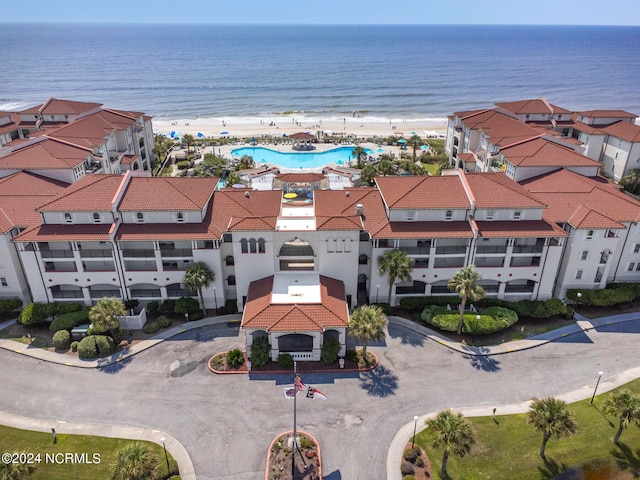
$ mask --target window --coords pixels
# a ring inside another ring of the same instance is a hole
[[[3,287],[8,287],[8,283],[6,277],[0,277],[0,285]]]
[[[344,251],[348,253],[351,252],[351,244],[352,240],[350,238],[346,238],[344,241]]]
[[[589,240],[593,239],[594,231],[592,230],[588,230],[586,234],[586,239]]]
[[[493,210],[487,210],[486,215],[486,220],[493,220],[494,218],[495,211]]]
[[[64,219],[65,223],[72,223],[72,218],[71,214],[67,212],[67,213],[64,214]]]
[[[361,254],[359,257],[359,265],[367,265],[368,263],[368,256],[364,254]]]
[[[93,213],[93,222],[96,223],[101,223],[101,221],[99,213]]]
[[[139,212],[136,215],[137,224],[138,223],[144,223],[144,214]]]
[[[636,266],[636,271],[640,271],[640,262],[638,262]]]
[[[453,214],[452,210],[447,210],[445,213],[445,221],[450,221],[452,220],[452,216]]]
[[[263,238],[259,238],[258,241],[258,253],[265,253],[266,249],[265,248],[265,241]]]
[[[627,271],[633,271],[635,267],[635,263],[633,262],[628,265]]]
[[[226,234],[223,234],[222,241],[225,242],[229,243],[232,242],[232,235],[228,233],[224,233]]]
[[[635,244],[634,247],[633,253],[639,253],[640,251],[640,244]]]
[[[589,250],[584,250],[586,251],[582,251],[581,258],[582,262],[583,261],[587,260],[589,252],[587,251]]]
[[[235,265],[234,261],[234,257],[230,255],[225,258],[226,267],[227,266],[233,266]]]
[[[235,286],[236,284],[236,277],[233,275],[231,275],[227,277],[227,282],[229,286]]]
[[[256,239],[252,238],[249,241],[249,249],[250,253],[257,253],[257,244]]]
[[[406,213],[406,218],[405,216],[406,221],[414,221],[415,219],[415,211],[413,210],[408,210]]]
[[[178,223],[183,223],[184,221],[184,214],[182,212],[178,212],[176,218]]]
[[[244,253],[248,253],[248,240],[244,238],[240,240],[241,246],[241,252]]]
[[[519,220],[521,219],[522,213],[521,211],[514,211],[513,214],[513,219],[515,220]]]
[[[583,274],[583,270],[577,270],[576,275],[576,279],[581,279]]]
[[[328,253],[332,253],[335,252],[335,241],[333,238],[329,238],[328,240],[327,238],[327,251]]]

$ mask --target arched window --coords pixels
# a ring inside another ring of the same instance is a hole
[[[252,238],[249,241],[249,249],[250,253],[257,253],[257,244],[256,239]]]
[[[184,214],[182,212],[178,212],[176,218],[177,218],[177,222],[180,223],[184,222]]]
[[[263,238],[259,238],[258,241],[258,253],[265,253],[265,241]]]
[[[234,257],[232,255],[228,255],[225,259],[226,266],[233,266],[235,265],[234,261]]]
[[[248,243],[247,239],[244,238],[240,240],[241,246],[241,252],[244,253],[248,253]]]
[[[67,212],[67,213],[64,214],[64,221],[67,223],[72,223],[72,218],[71,214]]]
[[[99,213],[93,213],[93,222],[96,223],[101,223],[101,221]]]
[[[453,214],[452,210],[447,210],[445,213],[445,221],[450,221],[452,220],[452,216]]]
[[[364,254],[361,254],[359,257],[359,265],[367,265],[368,263],[368,256]]]
[[[236,284],[236,279],[235,275],[229,275],[227,278],[227,282],[229,286],[235,286]]]
[[[279,252],[279,256],[291,257],[295,257],[314,256],[314,252],[312,246],[306,241],[295,238],[294,240],[288,241],[284,243]]]
[[[140,212],[139,211],[136,215],[137,224],[138,223],[144,223],[144,214]]]

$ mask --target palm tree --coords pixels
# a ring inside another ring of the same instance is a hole
[[[428,427],[437,433],[432,443],[437,448],[441,446],[444,450],[441,471],[446,474],[447,462],[450,453],[463,457],[470,452],[472,446],[475,441],[474,434],[471,427],[462,414],[447,409],[441,411],[434,417],[425,421]]]
[[[636,195],[640,189],[640,169],[634,169],[627,172],[619,182],[624,188],[627,191]]]
[[[99,300],[89,311],[89,317],[94,329],[101,330],[108,329],[113,337],[115,331],[120,327],[119,322],[116,317],[128,315],[127,314],[126,308],[123,302],[114,297],[108,298],[106,297]]]
[[[379,173],[385,176],[395,175],[395,168],[393,163],[391,159],[389,158],[384,158],[384,155],[381,161],[378,165],[378,169]]]
[[[361,176],[362,180],[366,181],[369,185],[371,185],[375,176],[378,174],[376,166],[368,163],[362,167],[361,172]]]
[[[35,465],[26,463],[17,463],[19,462],[11,463],[5,463],[3,460],[0,464],[0,480],[21,480],[27,478],[31,472],[35,469]]]
[[[607,400],[604,405],[604,410],[606,414],[619,416],[619,427],[614,437],[613,442],[618,444],[622,431],[628,427],[634,421],[640,426],[640,395],[630,393],[626,391],[615,392],[612,397]]]
[[[413,160],[415,163],[416,157],[416,151],[418,146],[422,145],[422,140],[419,136],[415,135],[412,135],[408,141],[406,142],[413,147]]]
[[[248,155],[243,155],[240,159],[237,168],[237,170],[241,170],[254,168],[254,158]]]
[[[354,310],[350,317],[349,326],[350,333],[353,337],[361,340],[363,345],[363,355],[366,361],[367,357],[366,352],[367,343],[370,341],[378,341],[385,338],[385,334],[384,330],[388,323],[387,317],[379,306],[373,305],[364,305]]]
[[[384,255],[378,258],[378,271],[380,275],[387,274],[389,287],[388,296],[388,303],[391,304],[393,286],[397,280],[404,281],[409,281],[412,277],[410,264],[410,260],[407,256],[404,251],[396,249],[385,251]]]
[[[566,402],[552,397],[548,397],[543,399],[538,399],[533,402],[527,414],[527,423],[533,424],[535,430],[543,433],[543,439],[539,453],[542,458],[545,458],[545,452],[546,444],[552,436],[558,438],[571,436],[576,433],[577,429],[573,413],[568,408]]]
[[[141,442],[133,442],[126,445],[121,449],[116,452],[116,460],[112,467],[112,480],[152,480],[157,478],[156,471],[158,467],[159,463],[157,456],[148,445]]]
[[[208,286],[210,282],[215,281],[215,273],[210,269],[206,263],[202,262],[197,262],[186,269],[182,282],[187,289],[198,292],[202,310],[206,317],[207,312],[204,303],[202,288]]]
[[[241,180],[239,176],[236,172],[230,172],[230,173],[226,178],[226,185],[230,187],[231,186],[237,184],[241,184]]]
[[[187,146],[187,153],[189,153],[190,149],[190,145],[194,144],[194,140],[195,141],[193,136],[189,134],[185,134],[182,139],[183,143],[185,143]]]
[[[476,301],[481,299],[486,295],[485,291],[478,283],[481,278],[480,274],[476,271],[474,265],[469,265],[456,272],[452,278],[448,282],[449,291],[458,293],[461,298],[460,311],[460,317],[457,332],[458,336],[462,333],[462,329],[464,317],[464,313],[467,300]]]
[[[357,160],[357,168],[362,169],[364,159],[366,159],[367,155],[367,154],[364,148],[358,145],[358,146],[354,147],[353,152],[352,150],[351,156]]]

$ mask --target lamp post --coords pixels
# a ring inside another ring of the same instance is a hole
[[[216,288],[215,286],[213,287],[214,297],[215,306],[216,312],[216,316],[218,312],[217,296],[216,292]]]
[[[414,421],[414,428],[412,440],[412,450],[414,447],[415,439],[417,426],[417,422],[419,418],[418,416],[415,416],[413,417]]]
[[[170,470],[170,466],[167,452],[166,447],[166,438],[162,436],[160,440],[163,446],[164,452],[165,457],[167,466],[167,474],[169,475],[171,474]]]
[[[376,303],[378,303],[379,297],[379,289],[380,287],[378,283],[376,286]]]
[[[477,329],[478,324],[481,317],[478,313],[475,318],[474,331],[473,329],[472,340],[472,344],[476,345],[475,344],[475,337]]]
[[[599,371],[598,374],[598,379],[596,384],[594,390],[590,403],[593,404],[594,398],[602,376],[604,372],[603,371]]]

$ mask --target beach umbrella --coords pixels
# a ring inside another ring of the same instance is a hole
[[[197,137],[202,138],[206,137],[205,136],[203,133],[199,132],[197,133]]]
[[[398,143],[405,144],[406,142],[406,140],[401,138],[401,139],[398,140]]]
[[[412,131],[409,133],[412,135],[416,135],[416,132]]]
[[[224,131],[220,132],[220,135],[227,135],[230,133],[227,131]]]
[[[430,146],[428,145],[424,145],[420,146],[420,149],[423,150],[429,150],[430,148]]]
[[[383,148],[379,148],[375,151],[378,153],[384,153],[384,149]]]
[[[341,165],[345,164],[344,163],[342,160],[338,160],[337,162],[336,160],[336,164]]]

